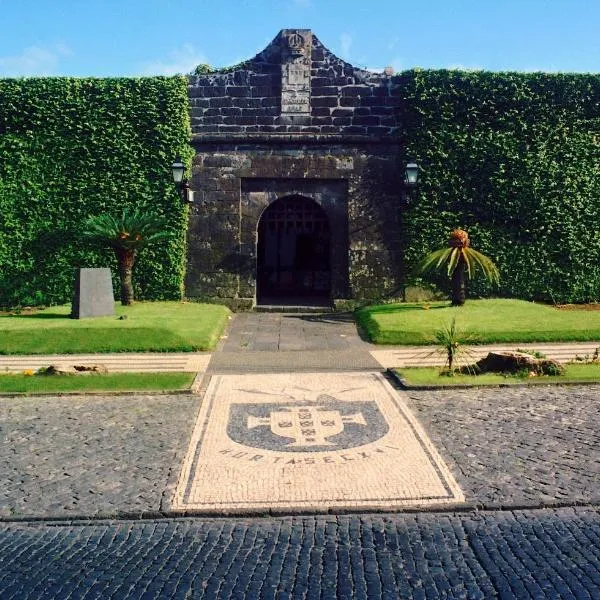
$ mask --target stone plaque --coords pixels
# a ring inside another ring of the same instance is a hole
[[[71,317],[79,319],[88,317],[109,316],[115,314],[114,301],[111,273],[109,268],[81,268],[76,271],[75,278],[75,286],[72,306]]]
[[[288,73],[287,71],[288,82],[290,86],[297,86],[300,88],[309,88],[310,77],[310,73],[303,67],[299,67],[294,64],[292,64],[287,66]]]
[[[282,77],[281,110],[282,116],[297,117],[310,117],[310,81],[311,59],[311,48],[312,38],[310,30],[283,30],[282,35]]]

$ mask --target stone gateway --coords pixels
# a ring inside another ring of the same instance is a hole
[[[401,93],[389,74],[378,74],[359,69],[334,56],[309,30],[282,30],[269,46],[257,56],[233,68],[188,78],[194,154],[191,184],[196,196],[189,222],[186,291],[187,297],[224,301],[236,308],[250,308],[258,303],[279,304],[333,303],[346,299],[374,298],[398,294],[401,282],[399,217],[404,155],[398,136],[397,108]]]

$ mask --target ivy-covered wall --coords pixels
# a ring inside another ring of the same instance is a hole
[[[188,209],[181,202],[172,181],[171,164],[177,153],[189,160],[193,152],[188,144],[190,133],[188,110],[187,79],[182,77],[154,77],[150,78],[48,78],[0,79],[0,307],[24,304],[53,304],[71,301],[74,267],[110,266],[116,277],[116,263],[111,251],[91,247],[79,238],[80,227],[88,216],[106,212],[119,214],[125,206],[138,206],[168,217],[172,234],[169,238],[143,250],[134,269],[134,279],[137,297],[149,299],[176,299],[182,296],[185,261],[185,235]]]
[[[470,295],[499,295],[558,302],[582,302],[600,299],[600,75],[503,73],[412,70],[393,77],[389,83],[394,92],[399,144],[403,158],[414,157],[422,167],[420,186],[405,205],[398,190],[403,263],[397,273],[408,273],[426,251],[445,244],[448,231],[458,226],[468,229],[474,247],[492,257],[501,269],[501,287],[493,289],[480,279],[470,283]],[[0,79],[0,306],[69,302],[72,292],[73,268],[84,266],[116,266],[111,250],[99,250],[82,242],[77,233],[86,217],[103,212],[120,212],[124,206],[141,206],[170,218],[171,237],[143,251],[135,268],[136,295],[146,299],[179,298],[183,292],[187,208],[181,204],[171,179],[170,165],[177,153],[191,160],[187,78],[146,78],[93,79],[57,78]]]
[[[401,109],[406,156],[417,158],[422,167],[421,184],[405,209],[403,220],[406,265],[409,269],[425,251],[444,245],[450,229],[459,226],[469,230],[473,247],[493,257],[501,271],[501,288],[491,288],[479,279],[470,283],[470,295],[497,295],[555,302],[600,301],[600,75],[571,74],[511,73],[414,70],[402,73],[394,81],[403,88],[405,101]]]

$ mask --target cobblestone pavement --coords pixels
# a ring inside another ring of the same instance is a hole
[[[2,398],[0,405],[0,516],[84,515],[111,514],[118,512],[159,511],[163,494],[169,492],[171,476],[175,482],[197,412],[199,399],[191,395],[155,396],[138,395],[118,397],[99,396],[26,398]]]
[[[524,506],[550,504],[554,502],[575,503],[600,503],[600,386],[539,387],[512,389],[507,388],[408,392],[410,408],[421,423],[456,478],[468,501],[476,501],[485,505]]]
[[[59,516],[108,514],[159,510],[169,506],[198,410],[199,398],[192,395],[158,396],[31,398],[4,398],[0,403],[0,517],[55,515]],[[468,503],[508,507],[584,503],[600,503],[600,386],[548,387],[408,392],[409,405],[454,476]]]
[[[131,521],[78,524],[0,524],[0,597],[10,599],[77,598],[125,599],[156,598],[264,599],[467,598],[478,599],[501,598],[600,598],[600,515],[597,510],[580,508],[533,511],[453,514],[308,517],[288,519]]]

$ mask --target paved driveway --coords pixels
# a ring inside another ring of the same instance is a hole
[[[24,398],[0,398],[0,516],[85,515],[156,511],[169,505],[189,442],[201,399],[192,395],[160,396],[111,396]],[[600,387],[564,386],[510,390],[506,389],[409,393],[409,405],[452,472],[469,503],[508,506],[597,502],[600,497],[600,428]]]
[[[514,389],[508,388],[409,392],[410,406],[455,476],[467,498],[489,507],[551,505],[557,503],[600,503],[600,385],[588,386],[544,386]]]

